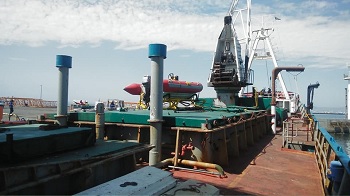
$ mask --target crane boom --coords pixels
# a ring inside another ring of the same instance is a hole
[[[248,65],[250,50],[251,23],[250,10],[251,0],[246,0],[246,4],[241,9],[240,7],[239,0],[233,0],[227,14],[224,18],[224,26],[218,39],[217,44],[212,63],[211,72],[208,81],[208,86],[213,87],[217,94],[218,100],[217,104],[221,106],[231,105],[235,105],[235,100],[241,88],[251,84],[250,75],[250,70],[248,70]],[[236,23],[241,23],[236,26],[241,26],[241,29],[235,29]]]

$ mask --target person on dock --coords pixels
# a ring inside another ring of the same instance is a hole
[[[112,100],[112,102],[110,104],[110,108],[111,110],[115,110],[115,105],[116,107],[114,100]]]
[[[11,115],[14,111],[13,104],[14,100],[12,98],[9,103],[9,107],[10,111],[9,114]]]
[[[14,114],[12,114],[14,111],[13,104],[14,100],[12,99],[11,99],[8,104],[9,104],[9,107],[10,111],[8,117],[10,122],[11,119],[11,116]]]

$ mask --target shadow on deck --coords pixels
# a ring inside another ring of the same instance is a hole
[[[175,178],[182,180],[193,179],[205,182],[213,185],[220,189],[220,194],[225,195],[324,195],[321,181],[321,177],[315,159],[315,155],[311,152],[307,152],[290,149],[282,149],[282,137],[280,133],[275,135],[267,135],[262,138],[252,146],[251,146],[237,158],[232,158],[228,165],[224,167],[227,178],[220,178],[216,176],[200,174],[192,172],[180,171],[172,171]]]

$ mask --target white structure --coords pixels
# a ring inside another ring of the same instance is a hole
[[[350,106],[349,108],[350,102],[349,96],[350,84],[350,66],[348,66],[349,74],[347,75],[344,74],[344,80],[348,80],[348,85],[346,93],[346,106],[347,112],[346,110],[347,114],[345,115],[347,115],[347,119],[350,120],[350,114],[349,116],[350,110],[349,112]]]
[[[76,194],[77,195],[143,195],[151,196],[156,195],[188,195],[189,193],[192,195],[219,195],[219,189],[209,184],[205,184],[199,181],[193,180],[188,180],[184,182],[177,181],[173,176],[171,172],[166,171],[153,167],[149,166],[140,169],[133,172],[112,180],[91,188]],[[197,192],[189,192],[188,189],[195,188]]]

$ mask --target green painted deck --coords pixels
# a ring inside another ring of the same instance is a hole
[[[138,149],[143,149],[144,152],[151,148],[147,145],[134,142],[130,142],[111,140],[103,141],[105,140],[96,140],[96,143],[92,146],[77,149],[69,151],[46,156],[27,161],[19,164],[41,164],[45,163],[45,164],[65,162],[72,162],[77,161],[86,160],[93,157],[106,156],[110,156],[111,154],[115,154],[122,153],[128,151],[135,151]]]
[[[13,141],[20,140],[38,138],[63,134],[67,134],[79,132],[90,132],[91,130],[90,128],[82,127],[69,127],[52,130],[40,130],[41,125],[42,126],[47,126],[44,124],[27,124],[23,125],[3,127],[0,130],[0,143],[6,141],[6,135],[9,134],[13,134]]]
[[[136,158],[139,153],[147,153],[152,148],[151,145],[132,142],[110,140],[106,141],[102,140],[97,140],[93,129],[86,127],[71,127],[52,129],[58,127],[53,125],[34,124],[30,125],[23,125],[3,127],[1,129],[2,142],[0,142],[0,195],[71,195],[131,172],[136,169]],[[46,128],[38,128],[42,126]]]
[[[163,110],[163,114],[164,126],[173,127],[190,127],[201,128],[203,124],[209,124],[213,125],[215,120],[216,126],[227,124],[227,119],[232,119],[232,122],[239,118],[242,115],[248,118],[254,113],[265,112],[265,110],[255,110],[249,107],[244,108],[242,107],[235,108],[218,108],[210,110],[182,111],[167,110]],[[119,123],[130,124],[145,125],[149,125],[148,119],[149,121],[150,111],[148,110],[136,110],[132,111],[106,111],[104,115],[105,115],[105,123]],[[68,116],[70,122],[78,121],[93,122],[95,121],[95,112],[70,112]],[[50,119],[54,119],[54,114],[44,114],[45,118]]]
[[[19,125],[15,126],[1,127],[0,132],[0,157],[1,155],[0,163],[5,162],[11,162],[29,159],[53,153],[60,152],[93,145],[95,142],[94,133],[91,128],[85,127],[67,127],[59,128],[56,126],[41,124],[28,124],[24,125]]]

